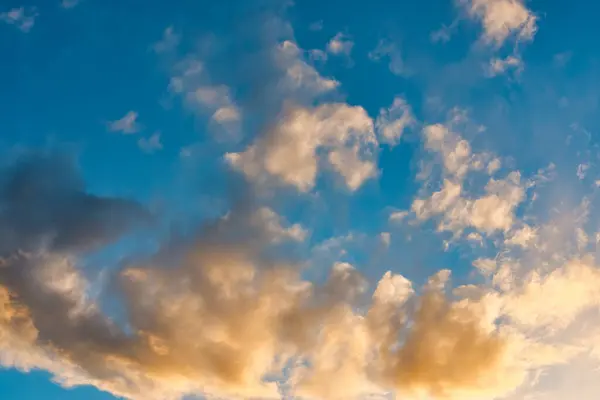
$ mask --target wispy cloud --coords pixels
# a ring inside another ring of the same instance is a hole
[[[504,58],[496,58],[492,59],[486,69],[488,76],[492,77],[503,74],[507,73],[511,70],[515,75],[519,75],[523,71],[524,67],[522,59],[516,55],[511,55]]]
[[[0,20],[8,24],[15,26],[23,32],[27,33],[32,29],[35,24],[36,18],[40,15],[35,7],[26,8],[24,7],[20,7],[18,8],[14,8],[8,11],[0,13]]]
[[[153,48],[156,53],[162,53],[170,51],[174,49],[179,45],[181,38],[179,34],[177,34],[172,26],[166,28],[160,41],[159,41],[153,45]]]
[[[119,132],[123,134],[133,134],[138,132],[143,128],[138,122],[138,113],[134,111],[129,111],[126,115],[119,119],[108,123],[108,130],[112,132]]]
[[[145,152],[150,154],[163,149],[163,145],[161,141],[161,132],[156,132],[148,138],[140,138],[138,141],[138,145],[141,150]]]
[[[309,26],[309,30],[314,31],[321,31],[323,28],[324,24],[322,20],[321,20],[313,22]]]
[[[410,71],[405,64],[403,56],[397,45],[389,41],[390,40],[381,39],[378,43],[374,50],[370,51],[368,55],[371,60],[378,62],[385,58],[389,60],[388,66],[391,73],[400,76],[405,76],[410,75]]]
[[[354,46],[354,42],[350,39],[348,35],[340,32],[335,35],[327,44],[327,51],[332,54],[337,55],[341,55],[350,56],[351,53]]]
[[[75,7],[80,4],[83,0],[62,0],[61,5],[62,8],[66,9],[70,9]]]

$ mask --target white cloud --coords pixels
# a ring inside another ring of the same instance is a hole
[[[156,132],[148,138],[140,138],[138,141],[138,145],[141,150],[147,153],[153,153],[163,148],[163,145],[161,141],[161,136],[160,132]]]
[[[83,0],[62,0],[61,5],[61,7],[65,9],[69,9],[73,8],[79,4]]]
[[[525,248],[531,245],[535,245],[535,242],[538,237],[537,229],[532,227],[528,225],[524,225],[523,227],[511,233],[504,242],[505,245],[510,246],[519,246]]]
[[[375,123],[375,128],[381,142],[394,146],[398,143],[405,130],[415,125],[416,121],[411,108],[404,98],[396,96],[391,106],[387,109],[381,109],[378,117]]]
[[[302,50],[293,42],[288,40],[280,44],[276,51],[276,58],[280,67],[285,73],[284,79],[280,82],[280,86],[284,91],[292,93],[300,91],[308,92],[309,95],[316,96],[336,89],[340,83],[336,80],[323,77],[319,73],[314,67],[306,63],[302,55]]]
[[[517,75],[521,73],[524,67],[523,62],[520,57],[512,55],[503,59],[497,58],[492,59],[487,69],[488,76],[492,77],[506,73],[511,70]]]
[[[448,126],[441,124],[427,125],[423,130],[423,135],[425,139],[425,148],[430,151],[435,153],[441,157],[442,165],[446,174],[462,179],[470,170],[479,168],[476,158],[473,156],[470,144],[459,135],[453,132]]]
[[[302,191],[308,191],[313,187],[318,173],[321,157],[320,152],[327,154],[326,159],[336,172],[342,176],[349,189],[356,190],[366,180],[375,175],[376,167],[371,154],[371,148],[377,144],[373,129],[373,122],[363,108],[350,106],[340,103],[322,105],[312,109],[306,108],[295,108],[287,111],[268,134],[251,145],[244,152],[227,154],[226,159],[232,166],[241,171],[250,179],[264,182],[269,176],[282,183],[291,185]]]
[[[460,184],[452,182],[451,180],[445,179],[442,188],[438,191],[433,193],[429,199],[415,199],[412,204],[411,211],[414,212],[417,218],[422,220],[431,218],[434,215],[444,213],[454,208],[461,197],[462,188]]]
[[[239,124],[242,118],[241,111],[232,100],[230,90],[227,86],[223,85],[217,86],[206,86],[200,87],[193,92],[188,94],[188,102],[195,103],[212,114],[210,119],[214,122],[224,127],[227,127],[230,133],[237,133],[239,130]]]
[[[264,229],[269,239],[273,243],[278,243],[286,240],[290,240],[300,242],[304,241],[308,235],[308,231],[301,225],[297,223],[287,227],[282,227],[283,218],[271,209],[266,207],[262,207],[255,212],[251,219],[253,224],[262,229]]]
[[[491,43],[497,46],[501,46],[509,37],[514,37],[520,40],[531,40],[535,34],[537,29],[537,18],[530,10],[525,7],[522,0],[457,0],[459,4],[467,11],[468,15],[480,21],[483,27],[484,31],[483,37],[486,42]]]
[[[27,33],[32,29],[39,14],[36,7],[27,8],[23,7],[15,8],[8,11],[0,13],[0,21],[4,22],[11,25],[15,26],[23,32]]]
[[[169,26],[164,30],[162,39],[153,45],[153,48],[156,53],[162,53],[170,51],[175,49],[179,44],[181,39],[180,35],[175,32],[173,27]]]
[[[389,219],[392,222],[400,222],[410,215],[408,211],[395,211],[390,214]]]
[[[350,56],[352,50],[354,45],[354,41],[350,40],[348,36],[340,32],[338,33],[328,42],[327,47],[328,52],[335,55],[341,55]]]
[[[579,180],[581,180],[585,179],[585,178],[587,171],[590,167],[590,165],[588,164],[583,163],[578,165],[576,174]]]
[[[490,235],[496,232],[508,232],[516,222],[515,212],[518,205],[524,200],[525,190],[520,181],[520,176],[518,172],[512,172],[507,178],[500,180],[490,179],[485,188],[485,193],[482,197],[468,198],[461,195],[462,189],[460,185],[447,183],[441,191],[434,193],[431,199],[424,201],[415,200],[414,205],[418,218],[423,219],[436,214],[442,214],[443,216],[438,229],[459,233],[466,227],[472,227],[483,233]]]
[[[209,117],[209,127],[213,129],[218,139],[231,140],[238,140],[240,135],[243,116],[242,111],[235,102],[230,87],[224,84],[216,85],[210,83],[204,63],[194,58],[189,58],[175,67],[176,72],[170,81],[169,90],[173,93],[183,96],[186,105],[198,115]]]
[[[390,71],[395,75],[402,76],[406,76],[410,74],[409,70],[406,66],[401,52],[395,44],[383,39],[378,42],[378,43],[375,49],[368,53],[369,58],[374,61],[379,61],[385,58],[389,58],[389,62],[388,66]]]
[[[460,236],[466,228],[474,228],[477,234],[491,235],[495,233],[502,233],[508,235],[518,220],[515,215],[516,209],[525,199],[526,189],[533,185],[532,181],[522,182],[520,173],[516,171],[511,172],[503,179],[490,178],[481,193],[473,194],[465,190],[464,183],[467,174],[486,171],[491,176],[501,167],[501,160],[488,153],[475,153],[469,143],[453,130],[455,125],[466,122],[466,116],[455,111],[449,123],[428,125],[423,128],[424,148],[436,156],[431,165],[441,164],[441,175],[444,179],[440,189],[427,196],[417,198],[412,202],[411,210],[419,221],[427,220],[436,216],[440,218],[437,230],[453,232],[455,237]]]
[[[499,158],[495,158],[489,162],[487,167],[487,171],[489,175],[492,175],[500,169],[502,164],[500,159]]]
[[[388,232],[381,232],[379,236],[380,240],[385,247],[389,247],[391,243],[391,234]]]
[[[123,134],[133,134],[138,132],[143,128],[138,122],[138,113],[134,111],[130,111],[120,119],[110,122],[108,126],[109,131],[114,132],[119,132]]]

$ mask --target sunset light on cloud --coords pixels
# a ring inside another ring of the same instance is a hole
[[[346,1],[282,0],[149,2],[79,0],[6,1],[0,7],[0,155],[0,399],[131,400],[252,399],[345,400],[595,400],[600,398],[600,169],[598,52],[593,41],[597,6],[582,2],[518,0]]]

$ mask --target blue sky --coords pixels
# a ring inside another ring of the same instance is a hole
[[[514,364],[481,362],[482,348],[461,349],[472,356],[473,378],[461,380],[448,371],[464,368],[461,359],[421,381],[404,372],[419,367],[434,371],[440,349],[423,353],[424,367],[401,360],[344,361],[349,370],[327,370],[327,342],[307,349],[275,330],[257,333],[256,348],[290,340],[299,359],[315,367],[293,394],[319,398],[409,398],[423,391],[436,398],[438,385],[457,398],[512,399],[531,394],[549,400],[570,396],[592,400],[596,377],[589,372],[600,360],[600,293],[587,286],[600,279],[596,261],[597,226],[595,212],[598,178],[598,61],[594,4],[548,0],[312,1],[258,0],[219,2],[184,0],[179,2],[118,0],[3,0],[0,5],[0,186],[1,258],[7,272],[0,275],[0,311],[9,316],[0,323],[0,397],[10,399],[144,399],[211,398],[269,397],[249,383],[255,372],[263,386],[262,354],[245,348],[241,338],[219,341],[236,348],[244,379],[230,379],[201,362],[165,356],[151,343],[156,338],[170,355],[197,343],[178,340],[186,329],[207,341],[210,335],[190,321],[214,318],[228,328],[244,326],[240,315],[216,307],[201,315],[168,314],[160,304],[210,303],[208,291],[180,299],[176,283],[199,280],[185,259],[198,256],[202,279],[213,280],[210,266],[217,258],[232,281],[244,274],[224,254],[245,254],[254,277],[291,263],[305,281],[328,292],[314,301],[345,305],[355,313],[344,323],[325,313],[315,327],[361,326],[380,304],[372,290],[387,285],[386,271],[412,282],[415,295],[402,310],[423,329],[414,332],[419,348],[433,349],[448,337],[426,335],[424,331],[444,332],[455,313],[439,314],[432,325],[418,319],[433,284],[450,269],[453,278],[443,293],[451,311],[465,307],[477,322],[496,318],[480,332],[485,345],[499,339],[509,351],[527,346],[554,357],[529,354]],[[359,352],[358,344],[336,333],[331,336],[347,352]],[[462,299],[462,285],[471,285],[485,295]],[[380,331],[366,330],[370,345],[386,343]],[[542,310],[549,297],[558,298],[556,317]],[[587,377],[578,389],[565,364]],[[189,350],[196,357],[210,358],[206,350]],[[35,333],[33,340],[21,331],[22,323]],[[121,339],[131,344],[128,352],[115,345]],[[151,279],[138,288],[137,273]],[[293,312],[308,319],[304,304]],[[35,200],[19,192],[30,186]],[[267,320],[282,323],[274,310]],[[43,315],[57,315],[54,323]]]

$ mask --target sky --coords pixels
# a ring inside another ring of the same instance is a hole
[[[599,50],[595,43],[597,4],[556,0],[298,1],[284,0],[178,1],[140,0],[1,0],[0,5],[0,375],[0,399],[132,400],[256,399],[395,400],[594,400],[600,390],[600,229],[598,208],[600,187]]]

